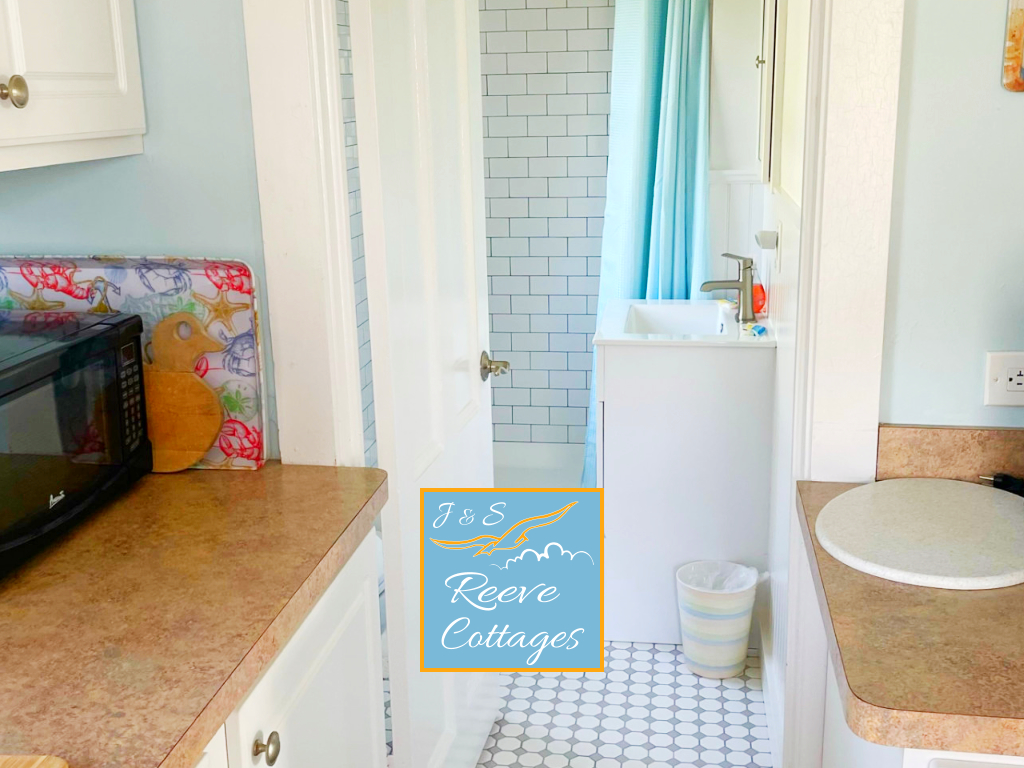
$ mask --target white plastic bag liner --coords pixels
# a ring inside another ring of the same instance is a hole
[[[725,561],[698,561],[681,566],[676,573],[677,597],[682,634],[684,655],[691,672],[699,676],[711,678],[736,677],[742,673],[747,653],[753,607],[759,575],[755,568]]]

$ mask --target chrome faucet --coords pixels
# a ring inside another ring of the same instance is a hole
[[[704,282],[699,289],[703,292],[709,292],[715,290],[738,290],[738,301],[737,322],[742,323],[752,323],[757,321],[753,308],[753,259],[723,252],[722,257],[736,260],[739,264],[739,280],[716,280]]]

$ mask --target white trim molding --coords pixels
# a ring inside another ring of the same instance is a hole
[[[336,13],[334,0],[244,0],[243,4],[271,331],[275,352],[275,380],[281,456],[285,463],[362,466],[364,458],[357,330],[342,119]]]
[[[902,43],[904,0],[819,0],[811,3],[801,201],[780,201],[799,211],[800,253],[792,445],[792,480],[869,481],[875,476],[883,336]],[[822,761],[823,706],[826,660],[822,645],[822,618],[809,597],[803,542],[797,533],[795,486],[780,495],[789,499],[788,520],[779,522],[778,539],[788,538],[787,583],[774,582],[770,646],[781,651],[784,662],[765,663],[765,685],[769,706],[783,706],[770,720],[776,768],[820,768]],[[776,601],[774,591],[780,587],[786,593]]]
[[[795,467],[800,479],[859,482],[872,480],[875,474],[888,262],[902,46],[904,0],[827,0],[820,77],[820,147],[806,146],[805,171],[815,174],[814,185],[805,184],[805,230],[811,274],[806,311],[808,335],[800,348],[806,352],[806,396],[804,402],[804,453]]]

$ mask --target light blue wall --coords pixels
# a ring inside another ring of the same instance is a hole
[[[87,254],[170,255],[243,259],[263,278],[263,255],[241,0],[173,0],[135,0],[148,131],[143,155],[0,174],[0,254]],[[262,333],[268,364],[270,359],[265,287],[261,285]],[[268,448],[276,454],[276,419],[271,398],[271,426],[268,430]],[[272,369],[267,366],[266,383],[272,389]]]
[[[985,353],[991,350],[1024,350],[1024,94],[1005,91],[1000,83],[1007,10],[1006,0],[907,0],[882,384],[881,421],[895,423],[945,425],[1024,426],[1024,408],[983,406]]]

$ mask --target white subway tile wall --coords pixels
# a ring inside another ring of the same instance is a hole
[[[492,380],[494,439],[498,441],[580,443],[585,440],[607,171],[609,87],[613,33],[614,0],[480,0],[482,66],[491,356],[511,361],[512,374]]]
[[[364,238],[362,228],[360,182],[352,65],[351,35],[349,25],[349,0],[337,0],[336,8],[338,33],[342,99],[342,109],[348,178],[350,213],[350,224],[356,299],[357,330],[359,346],[362,413],[363,417],[364,459],[366,466],[377,467],[377,454],[371,360],[371,348],[368,317]]]

